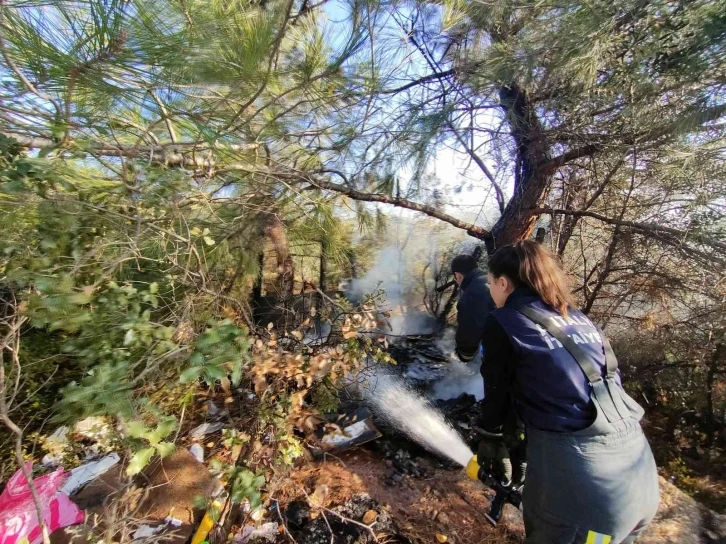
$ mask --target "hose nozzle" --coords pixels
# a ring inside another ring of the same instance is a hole
[[[477,456],[475,454],[469,461],[465,469],[467,476],[471,479],[475,481],[479,481],[479,476],[480,466],[477,460]]]

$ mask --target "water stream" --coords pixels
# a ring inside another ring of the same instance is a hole
[[[379,371],[364,393],[366,400],[381,418],[426,448],[450,459],[465,467],[473,454],[459,434],[445,419],[443,415],[437,408],[407,385],[400,377]]]

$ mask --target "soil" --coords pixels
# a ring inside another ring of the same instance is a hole
[[[446,537],[447,541],[461,544],[523,542],[523,525],[518,511],[509,506],[505,507],[504,516],[498,527],[491,527],[484,517],[493,494],[480,483],[469,480],[462,471],[442,468],[434,461],[427,459],[414,459],[422,476],[402,473],[391,460],[385,460],[373,452],[362,449],[344,453],[337,457],[327,456],[324,462],[304,466],[294,472],[279,494],[279,500],[284,504],[288,501],[303,501],[318,490],[328,488],[321,506],[330,508],[362,495],[369,496],[383,513],[394,521],[400,536],[414,543],[437,542],[437,534]],[[382,529],[378,520],[370,526],[377,532]],[[300,520],[290,519],[299,526]],[[394,482],[390,477],[398,474]]]
[[[469,480],[461,470],[444,466],[429,456],[420,457],[398,450],[387,458],[385,452],[392,448],[383,440],[376,450],[359,448],[336,456],[328,455],[320,462],[303,462],[290,474],[281,474],[277,493],[266,502],[267,514],[261,522],[284,522],[276,542],[291,542],[292,537],[297,544],[330,544],[331,529],[335,537],[332,544],[367,544],[375,542],[374,537],[381,543],[434,543],[443,541],[454,544],[500,544],[525,542],[521,513],[509,505],[505,507],[503,519],[493,528],[484,517],[494,494],[480,483]],[[183,521],[183,526],[170,542],[181,544],[186,541],[195,527],[194,497],[208,493],[213,482],[207,470],[183,448],[176,454],[150,469],[145,476],[147,494],[134,509],[138,516],[147,516],[143,523],[154,524],[170,515]],[[661,505],[657,516],[638,544],[726,544],[726,517],[712,512],[661,477]],[[93,512],[103,513],[104,505],[125,480],[117,471],[108,473],[91,484],[73,498]],[[54,534],[54,544],[67,541]]]

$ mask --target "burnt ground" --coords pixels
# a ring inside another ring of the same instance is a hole
[[[423,458],[406,459],[416,467],[412,474],[400,469],[401,464],[376,452],[361,448],[335,457],[329,456],[322,462],[305,466],[293,474],[280,496],[294,500],[311,494],[322,487],[327,489],[323,506],[330,507],[341,504],[362,495],[369,496],[375,506],[368,508],[384,516],[384,521],[379,528],[377,520],[371,526],[379,540],[385,539],[389,542],[435,542],[438,534],[450,541],[463,544],[523,542],[523,527],[519,513],[512,508],[506,507],[503,521],[496,528],[489,525],[484,516],[493,494],[480,483],[469,480],[461,470],[443,468],[435,461]],[[304,538],[297,541],[301,544],[316,542],[305,538],[308,533],[296,533],[294,526],[291,533]],[[393,534],[385,531],[393,528],[398,532]],[[325,543],[330,542],[329,531]]]

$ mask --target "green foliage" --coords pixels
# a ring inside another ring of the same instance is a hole
[[[313,405],[320,413],[332,413],[336,411],[340,405],[340,401],[337,389],[330,384],[328,380],[324,380],[315,387],[312,393],[312,399]]]
[[[202,378],[207,384],[212,385],[215,381],[225,378],[229,374],[234,385],[238,385],[242,377],[242,368],[249,359],[250,340],[245,331],[228,319],[216,323],[212,322],[196,339],[192,348],[192,353],[188,361],[189,366],[182,371],[179,378],[182,383],[188,383],[197,379]]]
[[[265,484],[266,480],[265,476],[261,473],[252,471],[243,467],[227,464],[215,459],[210,462],[210,469],[212,473],[219,476],[228,483],[228,487],[230,490],[230,499],[233,504],[241,504],[247,501],[251,510],[260,506],[262,502],[261,497],[261,490]]]
[[[156,453],[162,458],[172,453],[174,449],[173,443],[163,441],[176,427],[177,423],[176,418],[170,416],[161,419],[153,429],[146,426],[143,421],[130,421],[127,425],[129,438],[138,440],[142,445],[149,444],[149,447],[136,447],[136,451],[130,460],[126,469],[126,473],[131,476],[138,474],[149,462]]]

